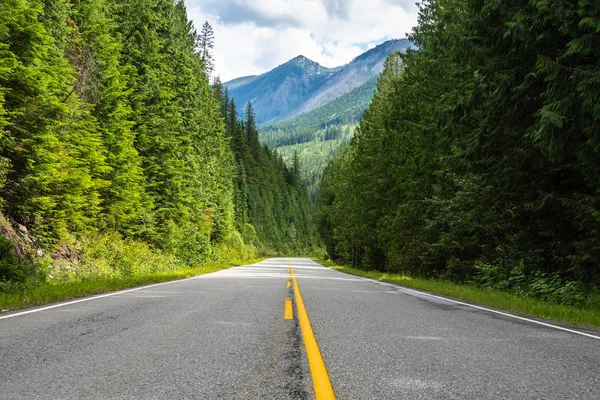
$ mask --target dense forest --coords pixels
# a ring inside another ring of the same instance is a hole
[[[281,155],[260,143],[252,102],[246,104],[244,120],[238,118],[235,101],[229,98],[227,91],[217,78],[214,87],[215,95],[221,105],[222,114],[226,118],[227,132],[235,158],[234,199],[236,228],[245,235],[246,241],[256,237],[267,254],[317,254],[319,242],[318,233],[313,218],[314,208],[308,198],[307,189],[300,171],[301,165],[297,157],[288,168]]]
[[[430,0],[420,5],[419,22],[409,38],[419,49],[390,56],[378,84],[376,93],[349,146],[335,157],[325,170],[320,197],[319,227],[330,255],[358,266],[427,277],[445,277],[459,282],[470,281],[486,287],[513,290],[566,303],[583,303],[600,283],[600,32],[600,3],[596,1],[523,0],[505,1],[460,0]]]
[[[295,159],[300,165],[300,174],[307,186],[311,202],[315,203],[321,180],[324,169],[330,160],[334,157],[335,153],[348,144],[353,136],[357,123],[339,125],[335,124],[321,130],[314,131],[315,138],[311,141],[276,148],[277,153],[281,155],[286,165],[293,166]]]
[[[234,256],[242,259],[262,251],[269,254],[310,252],[318,246],[307,193],[298,176],[298,168],[287,168],[279,156],[259,144],[252,108],[248,109],[244,121],[240,121],[234,104],[229,103],[219,87],[211,88],[213,33],[208,23],[197,33],[187,16],[183,0],[3,0],[0,4],[0,274],[0,281],[17,281],[31,278],[74,274],[83,269],[117,275],[131,273],[138,268],[168,268],[175,265],[199,265],[216,258]]]
[[[315,201],[324,168],[338,149],[349,143],[357,123],[371,99],[377,83],[376,77],[369,80],[363,85],[323,106],[294,118],[266,126],[261,128],[260,135],[261,141],[281,154],[287,165],[293,165],[294,156],[297,156],[301,163],[301,175],[306,182],[311,200]]]

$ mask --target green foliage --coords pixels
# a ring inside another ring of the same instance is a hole
[[[72,19],[78,28],[72,33],[70,49],[67,54],[78,73],[75,91],[88,103],[94,106],[93,113],[98,121],[106,153],[106,161],[110,168],[104,179],[111,183],[102,189],[102,206],[106,211],[103,216],[106,227],[129,236],[141,236],[147,228],[141,223],[145,218],[149,218],[151,201],[144,189],[145,181],[140,158],[134,145],[135,135],[133,131],[132,110],[127,97],[127,68],[120,64],[122,45],[110,34],[117,28],[106,13],[106,4],[104,0],[79,0],[72,2]]]
[[[82,233],[92,228],[100,209],[100,189],[107,184],[101,177],[107,172],[103,148],[96,122],[91,115],[89,107],[73,94],[73,86],[76,80],[74,70],[63,55],[64,48],[58,46],[67,44],[69,28],[66,24],[58,30],[59,21],[66,22],[66,7],[57,2],[51,6],[52,14],[43,19],[42,3],[11,0],[0,4],[0,42],[7,46],[2,52],[3,73],[0,82],[4,99],[5,119],[0,152],[5,168],[2,195],[5,205],[4,211],[12,219],[28,225],[39,238],[48,244],[56,240],[68,240],[69,232]],[[52,37],[49,31],[61,36]]]
[[[54,283],[79,281],[89,279],[112,278],[128,278],[162,272],[172,271],[185,268],[186,264],[173,255],[152,248],[146,243],[129,240],[123,240],[117,232],[107,235],[96,235],[75,243],[81,258],[75,262],[54,262],[49,271],[50,280]]]
[[[571,304],[586,302],[600,282],[600,227],[599,156],[600,90],[599,59],[600,38],[594,24],[599,11],[598,4],[584,0],[572,3],[522,0],[496,2],[445,0],[430,0],[420,6],[419,23],[409,38],[419,49],[389,57],[375,94],[349,146],[337,155],[325,171],[320,199],[319,225],[330,255],[362,267],[404,272],[416,276],[448,278],[460,282],[475,279],[478,284],[513,290],[539,298]],[[502,266],[483,271],[481,265]]]
[[[19,279],[19,265],[20,263],[16,255],[14,247],[12,243],[7,239],[0,237],[0,281]]]
[[[451,297],[486,306],[514,312],[519,314],[548,319],[565,323],[600,328],[600,296],[597,292],[584,303],[579,302],[575,305],[559,304],[561,300],[557,298],[548,301],[519,293],[487,287],[475,286],[468,283],[459,284],[443,279],[431,279],[415,278],[401,274],[395,274],[378,271],[370,271],[339,265],[331,261],[319,259],[319,263],[344,273],[360,276],[375,280]]]
[[[579,281],[567,281],[556,273],[546,273],[538,271],[527,276],[523,263],[517,264],[510,267],[503,265],[493,265],[478,263],[476,267],[476,272],[473,279],[473,283],[480,287],[497,289],[512,292],[524,296],[541,299],[550,303],[592,308],[600,306],[600,292],[597,288],[591,290]]]
[[[336,153],[340,149],[345,147],[350,141],[353,135],[356,124],[336,126],[334,128],[328,128],[328,131],[334,130],[340,130],[335,139],[327,140],[320,140],[318,137],[321,132],[316,132],[316,138],[312,141],[294,145],[279,147],[275,150],[281,155],[286,165],[291,167],[293,164],[294,153],[298,155],[300,166],[300,174],[308,187],[308,193],[313,203],[315,203],[324,168],[333,158]]]
[[[224,117],[227,121],[227,131],[230,138],[238,173],[234,178],[234,199],[237,229],[243,236],[247,243],[257,245],[265,255],[311,254],[319,249],[319,239],[313,219],[313,209],[300,173],[300,165],[288,168],[279,154],[260,144],[258,130],[255,124],[255,115],[252,103],[247,103],[244,121],[239,120],[234,100],[229,100],[223,92],[217,97],[221,100]]]
[[[295,172],[290,176],[282,161],[259,143],[252,104],[246,110],[246,122],[242,124],[221,85],[211,89],[207,74],[211,69],[212,34],[207,23],[199,36],[188,19],[184,1],[163,0],[8,0],[0,3],[0,210],[8,219],[6,232],[13,232],[11,225],[21,224],[31,232],[23,244],[35,259],[30,266],[15,257],[9,242],[0,237],[2,288],[44,285],[48,275],[52,283],[101,279],[133,280],[198,267],[217,259],[223,262],[255,257],[258,247],[288,253],[318,246],[309,202]],[[297,231],[293,238],[287,232],[292,225]]]
[[[308,187],[309,195],[314,204],[324,168],[339,148],[348,144],[353,135],[357,123],[371,99],[377,83],[377,78],[372,78],[368,82],[333,101],[321,107],[292,119],[270,125],[261,129],[261,141],[281,154],[288,167],[292,165],[293,155],[297,152],[301,163],[302,169],[301,173]]]
[[[252,237],[252,232],[248,232],[247,236],[243,236],[239,232],[235,231],[221,243],[215,247],[214,258],[215,262],[236,263],[241,264],[257,257],[259,252],[258,249],[259,244],[257,241],[256,234],[253,227],[249,225],[246,226],[254,232]]]
[[[186,264],[191,266],[204,265],[211,257],[212,249],[210,240],[205,233],[196,228],[189,226],[185,230],[171,221],[168,230],[165,236],[165,241],[162,246],[168,253],[173,254],[180,260]]]
[[[289,120],[270,125],[260,130],[261,141],[281,154],[286,164],[291,167],[294,154],[297,153],[301,164],[301,174],[308,187],[309,195],[314,204],[324,168],[333,157],[336,151],[350,142],[357,122],[371,99],[378,79],[373,78],[364,85],[317,109]]]

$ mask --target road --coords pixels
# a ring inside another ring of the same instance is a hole
[[[0,399],[54,398],[67,399],[170,399],[174,398],[225,399],[301,399],[314,397],[315,362],[307,363],[306,327],[299,324],[299,299],[289,272],[293,272],[333,391],[338,399],[600,399],[600,337],[582,335],[491,312],[420,293],[339,273],[322,267],[307,259],[291,259],[291,271],[287,259],[269,259],[257,264],[226,270],[196,278],[151,286],[20,313],[0,314]],[[293,300],[293,319],[284,319],[286,298]]]

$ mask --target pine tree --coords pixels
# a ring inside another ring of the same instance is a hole
[[[151,203],[145,192],[145,184],[139,156],[135,148],[131,107],[128,103],[126,75],[120,61],[122,47],[110,34],[115,28],[104,12],[106,7],[104,0],[75,0],[72,5],[73,13],[72,18],[78,28],[70,37],[71,45],[70,58],[78,73],[76,92],[90,104],[95,106],[93,113],[99,122],[104,144],[107,151],[107,163],[111,169],[105,178],[111,184],[102,190],[103,217],[109,229],[118,231],[128,236],[145,235],[148,228],[145,223],[150,217]]]
[[[248,165],[252,166],[259,162],[259,159],[261,151],[261,146],[259,140],[259,134],[256,125],[255,115],[254,110],[252,103],[249,101],[246,106],[245,115],[245,136],[246,143],[248,147],[250,157],[248,158],[247,163]]]
[[[85,247],[83,237],[91,234],[114,238],[114,231],[129,239],[145,240],[189,265],[202,264],[226,246],[243,247],[240,237],[250,243],[281,251],[314,245],[315,237],[304,222],[303,195],[284,181],[288,172],[280,157],[260,145],[252,105],[248,106],[244,122],[238,119],[235,103],[217,77],[211,90],[208,78],[214,67],[212,28],[206,23],[200,36],[194,31],[182,0],[111,1],[101,0],[6,0],[0,4],[0,213],[13,223],[23,223],[49,250],[75,241]],[[290,240],[289,227],[293,225],[295,234]],[[11,268],[0,273],[14,275]]]
[[[197,52],[205,71],[210,76],[213,72],[215,67],[214,62],[214,57],[212,53],[214,46],[214,32],[212,26],[206,21],[203,25],[200,33],[197,39]]]
[[[2,75],[0,87],[9,89],[4,95],[5,105],[10,104],[9,123],[4,130],[4,141],[1,154],[10,164],[1,193],[6,205],[5,211],[11,219],[27,225],[46,245],[51,246],[58,240],[70,240],[70,233],[82,233],[94,229],[100,209],[100,190],[106,183],[100,178],[107,173],[103,147],[97,126],[88,108],[73,91],[76,85],[75,73],[63,55],[67,45],[67,34],[72,28],[66,26],[68,7],[64,1],[46,3],[50,14],[42,14],[41,2],[34,2],[34,7],[24,0],[8,0],[0,5],[0,41],[10,46],[2,55],[9,67]],[[54,38],[48,32],[52,32],[58,37]]]

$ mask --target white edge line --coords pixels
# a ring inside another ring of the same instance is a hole
[[[16,317],[61,307],[70,305],[104,298],[123,294],[146,289],[180,282],[203,278],[214,273],[203,274],[193,277],[170,281],[153,284],[130,289],[107,293],[105,294],[84,298],[72,301],[64,302],[48,306],[42,307],[20,312],[18,312],[2,316],[0,313],[0,320]],[[237,267],[243,267],[242,265]],[[220,272],[219,270],[214,272]]]
[[[358,277],[364,280],[374,282],[378,284],[393,287],[398,287],[405,290],[417,293],[435,298],[462,305],[485,311],[509,317],[552,328],[595,339],[600,340],[600,336],[598,336],[575,330],[539,321],[503,312],[455,300],[421,291],[408,288],[402,286],[363,277]],[[346,275],[357,276],[338,271],[328,268],[328,269],[346,274]]]

